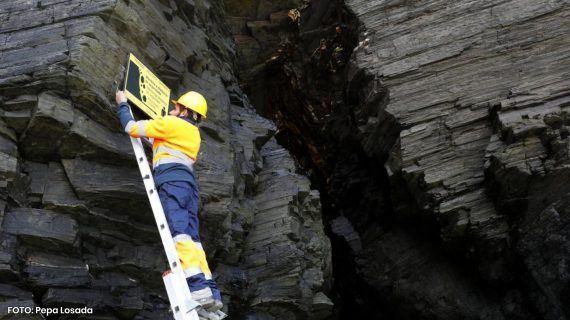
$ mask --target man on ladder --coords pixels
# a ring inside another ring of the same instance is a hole
[[[207,105],[205,98],[199,93],[192,91],[183,94],[177,101],[173,100],[174,107],[167,116],[151,120],[145,120],[135,121],[132,116],[126,95],[123,91],[116,91],[116,101],[119,106],[118,114],[122,127],[126,133],[135,138],[147,137],[152,144],[153,154],[153,176],[182,267],[192,295],[192,299],[198,302],[208,311],[215,312],[222,308],[221,294],[212,277],[199,236],[198,207],[199,189],[195,179],[193,165],[195,161],[200,147],[201,139],[197,125],[202,119],[206,119]]]

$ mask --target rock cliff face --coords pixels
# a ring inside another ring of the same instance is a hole
[[[283,4],[268,12],[260,0],[256,11],[230,11],[241,63],[240,76],[254,105],[266,116],[275,119],[279,132],[277,139],[290,149],[318,186],[323,202],[323,219],[332,242],[334,291],[342,317],[465,319],[567,319],[570,315],[569,221],[568,126],[570,51],[569,1],[379,1],[349,0]],[[293,9],[299,9],[300,19],[289,12],[289,23],[279,24],[276,18]],[[268,35],[263,30],[279,30]]]
[[[108,0],[86,1],[73,0],[57,1],[34,0],[30,1],[5,1],[0,4],[0,239],[0,319],[18,319],[22,316],[7,314],[7,306],[88,306],[94,309],[93,319],[169,319],[168,302],[160,275],[167,265],[128,138],[120,129],[113,100],[115,81],[120,82],[128,52],[132,52],[163,79],[172,89],[175,96],[190,89],[202,92],[209,101],[209,121],[202,125],[202,148],[195,168],[201,190],[200,201],[201,234],[211,267],[222,291],[227,312],[238,318],[323,318],[331,313],[332,303],[327,296],[331,279],[330,243],[323,230],[319,192],[311,189],[308,178],[298,174],[292,156],[274,140],[275,124],[256,114],[237,84],[233,69],[235,50],[221,1],[138,1]],[[28,318],[42,319],[39,313]]]
[[[406,187],[420,213],[436,221],[441,237],[441,247],[456,253],[473,268],[482,285],[494,291],[504,317],[532,317],[557,319],[570,317],[566,301],[570,299],[568,235],[570,231],[567,222],[570,214],[563,204],[569,200],[568,149],[566,113],[570,100],[568,72],[570,64],[569,7],[567,1],[546,1],[432,2],[424,4],[389,4],[358,1],[347,1],[348,5],[371,33],[370,46],[354,55],[358,66],[376,74],[389,92],[389,102],[384,110],[397,119],[403,130],[387,164],[389,174],[402,182],[399,186]],[[404,202],[406,198],[396,198],[395,202]],[[529,308],[522,314],[520,308]]]
[[[202,91],[209,101],[209,119],[201,128],[203,143],[196,169],[201,191],[200,206],[201,234],[228,311],[235,319],[350,319],[568,319],[570,315],[569,109],[570,105],[570,5],[567,0],[411,1],[352,0],[312,1],[167,0],[15,1],[0,3],[0,318],[20,318],[6,313],[7,306],[91,306],[97,312],[93,319],[168,319],[168,304],[160,276],[166,264],[126,134],[121,133],[112,101],[114,82],[120,82],[127,53],[131,51],[172,87],[174,96],[190,89]]]

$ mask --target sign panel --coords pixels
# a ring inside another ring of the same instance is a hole
[[[125,91],[128,99],[132,102],[147,115],[154,119],[159,118],[167,114],[169,105],[170,89],[141,62],[130,52],[125,83]]]

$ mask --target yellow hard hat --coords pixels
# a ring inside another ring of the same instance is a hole
[[[179,100],[172,100],[173,103],[177,103],[183,105],[183,106],[196,112],[201,115],[206,120],[207,107],[207,103],[205,98],[200,94],[194,91],[190,91],[180,96]]]

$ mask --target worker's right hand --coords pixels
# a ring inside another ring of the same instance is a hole
[[[116,103],[119,104],[124,103],[122,102],[127,102],[127,97],[124,91],[119,90],[119,91],[116,92]]]

